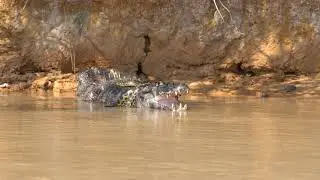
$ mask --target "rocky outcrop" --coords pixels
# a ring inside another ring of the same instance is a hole
[[[53,70],[60,70],[67,73],[79,70],[89,66],[110,66],[129,73],[140,73],[160,79],[189,80],[213,79],[217,82],[227,83],[229,78],[244,78],[248,76],[253,77],[271,74],[293,75],[310,74],[318,72],[320,63],[319,45],[320,21],[320,9],[318,1],[311,0],[273,1],[204,0],[200,1],[196,0],[133,0],[129,1],[125,0],[112,1],[108,0],[78,0],[50,1],[46,0],[32,1],[18,1],[0,0],[1,17],[0,26],[1,45],[0,66],[0,71],[3,75],[12,73],[22,75],[32,72],[47,72]],[[216,2],[224,19],[219,14],[213,2]]]
[[[36,91],[41,90],[45,91],[50,90],[54,91],[63,92],[69,91],[74,92],[76,91],[77,85],[76,76],[70,73],[68,74],[61,74],[58,72],[56,73],[51,73],[37,79],[32,82],[31,89]]]

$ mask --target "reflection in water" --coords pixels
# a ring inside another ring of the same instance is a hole
[[[0,96],[0,179],[78,179],[144,179],[148,180],[157,179],[267,179],[318,179],[320,172],[320,145],[318,141],[320,134],[320,128],[318,105],[320,101],[309,99],[215,99],[211,101],[190,101],[190,110],[182,114],[155,110],[147,110],[131,108],[107,108],[102,105],[79,102],[72,98],[56,98],[49,96],[38,97],[23,95],[12,95],[8,96]]]

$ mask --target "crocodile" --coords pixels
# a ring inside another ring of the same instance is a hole
[[[105,68],[91,67],[79,73],[78,78],[77,96],[83,101],[102,103],[106,106],[113,107],[128,107],[145,108],[178,111],[184,111],[188,108],[186,104],[183,105],[179,100],[179,96],[185,95],[189,93],[189,89],[186,84],[173,82],[153,81],[149,81],[145,78],[140,78],[136,76],[132,76],[112,69]]]

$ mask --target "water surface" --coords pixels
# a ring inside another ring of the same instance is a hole
[[[246,179],[280,179],[284,180],[303,179],[319,179],[320,175],[320,117],[319,106],[320,100],[310,99],[212,99],[188,100],[190,110],[186,113],[175,113],[153,110],[147,110],[124,108],[107,108],[100,105],[79,102],[73,98],[46,96],[35,96],[14,94],[7,96],[0,96],[0,180],[87,180],[116,179],[131,180],[135,179],[140,180],[179,180]]]

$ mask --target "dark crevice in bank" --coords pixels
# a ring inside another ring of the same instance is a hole
[[[145,76],[146,75],[143,71],[142,64],[143,63],[139,62],[138,61],[136,74],[139,76],[144,75]]]
[[[144,73],[143,69],[143,65],[142,65],[145,60],[145,59],[151,51],[150,49],[151,41],[150,37],[147,35],[145,35],[143,36],[144,40],[144,46],[143,51],[145,54],[145,55],[137,64],[137,69],[136,73],[138,76],[142,76],[141,75],[146,77],[148,76]]]
[[[274,73],[278,72],[273,69],[265,68],[253,68],[255,67],[245,65],[243,62],[237,62],[239,63],[234,63],[229,66],[230,67],[224,68],[219,68],[217,71],[218,74],[225,73],[233,73],[237,75],[244,76],[251,76],[251,77],[255,76],[259,76],[272,73]]]
[[[256,73],[249,69],[245,68],[244,69],[242,65],[244,64],[241,62],[233,64],[230,68],[230,71],[236,74],[242,75],[246,75],[255,76],[256,74]]]
[[[147,35],[144,36],[145,44],[144,49],[143,50],[145,54],[145,56],[148,56],[149,52],[151,52],[150,48],[151,42],[151,40],[149,36]]]

